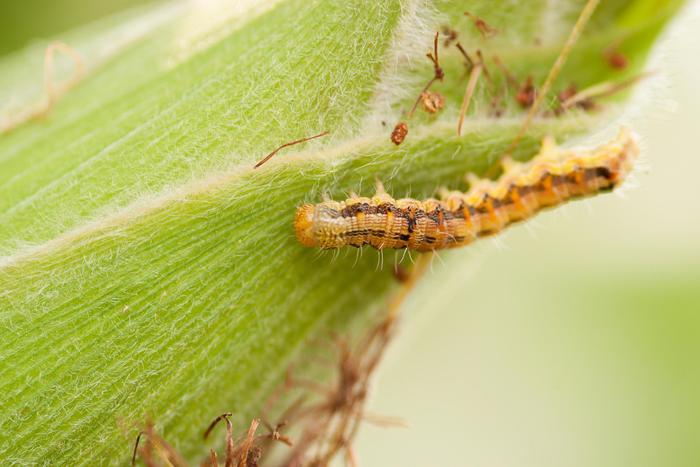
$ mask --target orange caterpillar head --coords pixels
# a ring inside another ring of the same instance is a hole
[[[330,201],[328,202],[315,205],[307,204],[300,206],[297,210],[295,218],[294,226],[297,238],[302,245],[310,247],[319,247],[323,249],[330,249],[339,248],[347,244],[343,235],[347,230],[347,226],[340,215],[335,202]]]
[[[298,241],[303,245],[309,247],[313,247],[320,246],[314,233],[314,218],[315,206],[310,204],[305,204],[297,208],[294,223],[294,227]]]

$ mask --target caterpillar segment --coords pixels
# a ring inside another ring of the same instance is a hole
[[[545,139],[538,154],[527,163],[519,163],[506,158],[503,162],[503,175],[496,181],[479,179],[471,174],[468,178],[471,188],[466,192],[441,190],[441,199],[418,200],[409,198],[393,199],[379,183],[374,197],[352,196],[344,201],[328,200],[318,204],[304,204],[297,209],[294,226],[298,240],[303,246],[333,249],[349,246],[360,247],[368,245],[378,249],[409,249],[419,251],[429,251],[464,246],[481,237],[495,235],[511,224],[526,220],[541,210],[554,207],[568,201],[611,191],[620,185],[632,170],[639,151],[635,138],[628,129],[622,129],[614,140],[592,151],[559,148],[550,137]]]

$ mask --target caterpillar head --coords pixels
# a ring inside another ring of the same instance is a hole
[[[310,204],[305,204],[297,208],[294,224],[296,235],[299,242],[303,245],[309,247],[315,247],[319,246],[314,230],[314,218],[315,206]]]
[[[342,234],[347,230],[347,226],[339,211],[343,204],[330,201],[316,205],[304,204],[297,209],[294,226],[297,238],[302,245],[310,247],[319,247],[323,249],[331,249],[340,248],[346,244]]]

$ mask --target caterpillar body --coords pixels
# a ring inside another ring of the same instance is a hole
[[[408,198],[395,200],[383,190],[380,183],[373,198],[353,196],[345,201],[327,201],[317,204],[304,204],[297,209],[294,225],[297,238],[304,246],[332,249],[348,246],[360,247],[366,245],[379,249],[410,249],[420,251],[429,251],[463,246],[481,237],[494,235],[509,225],[527,219],[542,209],[554,207],[567,201],[610,191],[620,185],[631,171],[639,151],[636,141],[629,130],[622,129],[615,140],[592,151],[559,149],[551,138],[545,138],[539,153],[530,162],[522,164],[507,160],[503,161],[504,173],[497,181],[470,179],[470,189],[467,193],[442,191],[441,200],[429,199],[422,201]]]

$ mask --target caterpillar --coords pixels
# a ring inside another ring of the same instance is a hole
[[[592,151],[560,149],[551,138],[545,138],[538,154],[529,163],[518,163],[506,158],[502,161],[503,175],[496,181],[470,178],[470,190],[466,193],[442,190],[440,199],[417,200],[409,198],[394,200],[378,182],[377,192],[373,198],[353,196],[345,201],[327,201],[317,204],[305,204],[297,208],[294,224],[297,239],[303,246],[336,249],[345,246],[361,247],[367,244],[377,249],[408,249],[420,251],[428,251],[464,246],[479,238],[496,234],[511,224],[526,220],[542,209],[550,208],[571,200],[610,191],[619,186],[632,170],[639,151],[635,138],[628,129],[622,129],[614,140]]]

